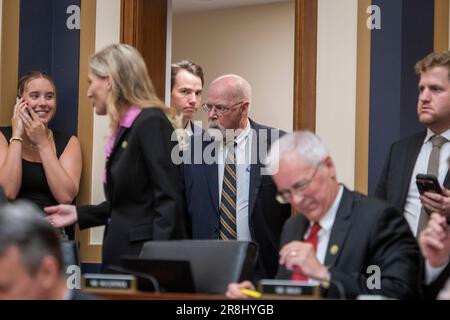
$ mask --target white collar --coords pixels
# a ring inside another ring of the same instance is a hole
[[[340,184],[338,192],[334,201],[332,205],[325,215],[320,219],[319,223],[321,227],[321,229],[324,229],[327,233],[330,232],[334,223],[340,203],[342,198],[343,192],[344,187]]]
[[[243,144],[242,143],[246,141],[251,132],[251,126],[249,121],[247,118],[247,123],[245,129],[236,129],[237,132],[237,130],[241,131],[234,141],[235,141],[238,147]],[[229,141],[226,145],[228,146],[229,145]]]
[[[186,133],[188,136],[189,137],[193,135],[194,134],[192,128],[192,124],[190,120],[188,120],[186,127],[184,129]]]
[[[431,138],[432,136],[436,135],[432,130],[428,128],[426,136],[424,140],[424,144],[428,142]],[[449,141],[450,141],[450,129],[448,130],[439,135],[445,138]]]

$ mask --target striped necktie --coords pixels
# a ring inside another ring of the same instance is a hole
[[[235,151],[236,144],[235,142],[228,147],[227,157],[225,163],[222,188],[220,208],[220,229],[219,238],[222,240],[233,240],[237,239],[236,222],[236,196],[237,192],[236,183],[236,174]]]

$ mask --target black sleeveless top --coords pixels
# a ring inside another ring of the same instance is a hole
[[[33,162],[22,159],[22,181],[20,190],[17,199],[26,199],[31,201],[38,205],[42,209],[47,206],[57,205],[58,203],[52,194],[46,179],[45,172],[42,163]],[[70,140],[71,136],[57,131],[53,131],[53,136],[55,144],[57,157],[59,158]],[[0,127],[0,130],[3,134],[9,143],[12,133],[12,127]]]

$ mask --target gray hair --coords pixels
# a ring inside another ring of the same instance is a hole
[[[45,218],[43,212],[35,205],[27,201],[17,201],[17,202],[0,206],[0,258],[12,246],[16,246],[20,252],[23,264],[30,274],[35,274],[45,257],[50,256],[54,257],[57,261],[60,267],[61,273],[63,269],[63,262],[62,255],[58,233],[56,231]]]
[[[316,166],[327,157],[329,153],[326,147],[318,136],[309,131],[304,130],[302,131],[297,131],[292,133],[286,134],[274,143],[272,145],[269,153],[268,162],[268,170],[272,175],[277,171],[280,160],[281,160],[289,156],[296,156],[303,160],[312,166]]]

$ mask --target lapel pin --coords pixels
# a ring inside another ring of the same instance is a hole
[[[121,147],[123,148],[121,149],[126,149],[128,144],[127,141],[123,141]]]
[[[334,244],[335,245],[332,245],[330,249],[330,253],[333,255],[336,255],[339,250],[339,249],[338,245]]]

